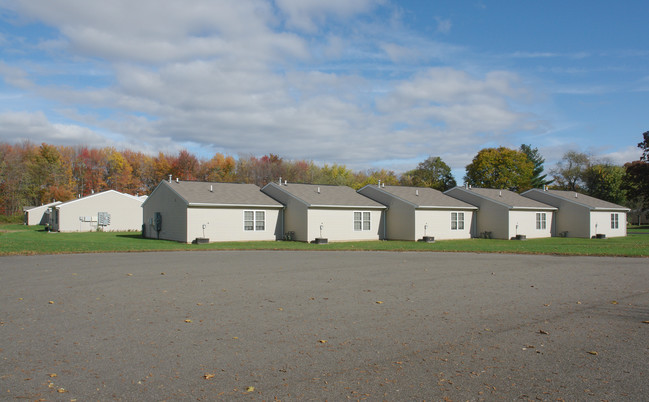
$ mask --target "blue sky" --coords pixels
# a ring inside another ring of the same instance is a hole
[[[256,0],[175,2],[156,0],[96,2],[77,0],[0,1],[0,141],[127,148],[154,154],[186,149],[206,159],[218,152],[236,156],[275,153],[285,158],[344,164],[355,170],[384,168],[404,172],[429,156],[439,156],[451,166],[459,183],[465,167],[481,148],[499,146],[518,148],[523,143],[537,147],[545,158],[547,171],[570,149],[619,164],[640,158],[637,144],[649,126],[649,42],[645,37],[649,1],[522,1]]]

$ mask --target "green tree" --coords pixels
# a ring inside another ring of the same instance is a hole
[[[649,162],[649,131],[647,131],[643,133],[643,141],[639,143],[638,142],[638,147],[642,149],[643,153],[640,159],[641,160],[647,162]]]
[[[624,187],[624,180],[625,170],[622,166],[617,166],[607,163],[591,165],[584,171],[584,183],[588,194],[592,196],[600,199],[618,204],[624,204],[626,201],[626,191]]]
[[[642,217],[649,209],[649,130],[643,134],[643,141],[637,145],[643,152],[639,160],[633,161],[625,164],[624,188],[626,189],[629,201],[626,205],[632,208],[632,213],[639,215],[639,222],[642,222]]]
[[[531,145],[521,144],[520,150],[527,155],[528,159],[532,162],[534,166],[532,174],[531,183],[532,188],[542,188],[547,185],[551,184],[554,180],[546,180],[547,174],[542,174],[544,170],[544,165],[545,159],[541,155],[537,148],[531,148]]]
[[[456,182],[451,172],[451,168],[439,157],[430,156],[418,165],[416,169],[405,172],[401,178],[401,184],[406,185],[434,188],[441,191],[445,191],[456,186]]]
[[[522,191],[531,188],[531,182],[534,166],[525,153],[504,147],[490,148],[483,149],[473,158],[472,163],[466,166],[466,174],[464,178],[467,184],[477,187],[508,189],[514,191]]]
[[[585,173],[592,163],[590,157],[586,154],[573,151],[569,151],[564,154],[562,159],[558,162],[555,168],[549,172],[554,176],[555,187],[562,190],[576,191],[585,188],[584,177],[585,179]]]

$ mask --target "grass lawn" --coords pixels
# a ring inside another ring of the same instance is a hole
[[[447,240],[428,243],[401,241],[376,241],[333,243],[322,245],[283,241],[229,242],[196,245],[142,238],[139,232],[50,233],[44,231],[42,226],[0,225],[0,255],[19,255],[73,253],[151,251],[192,250],[339,250],[362,251],[430,251],[498,253],[612,256],[649,257],[649,233],[649,227],[641,227],[630,231],[626,238],[590,239],[560,238],[531,239],[523,241],[487,239]]]

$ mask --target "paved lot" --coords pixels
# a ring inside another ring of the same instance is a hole
[[[258,252],[183,252],[11,257],[0,258],[0,399],[57,400],[274,400],[445,400],[644,400],[649,393],[649,328],[649,299],[649,259],[422,253],[350,252]]]

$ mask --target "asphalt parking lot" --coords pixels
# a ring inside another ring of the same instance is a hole
[[[633,258],[571,257],[448,253],[216,251],[0,257],[0,400],[64,400],[415,400],[645,400],[649,392],[649,259]]]

